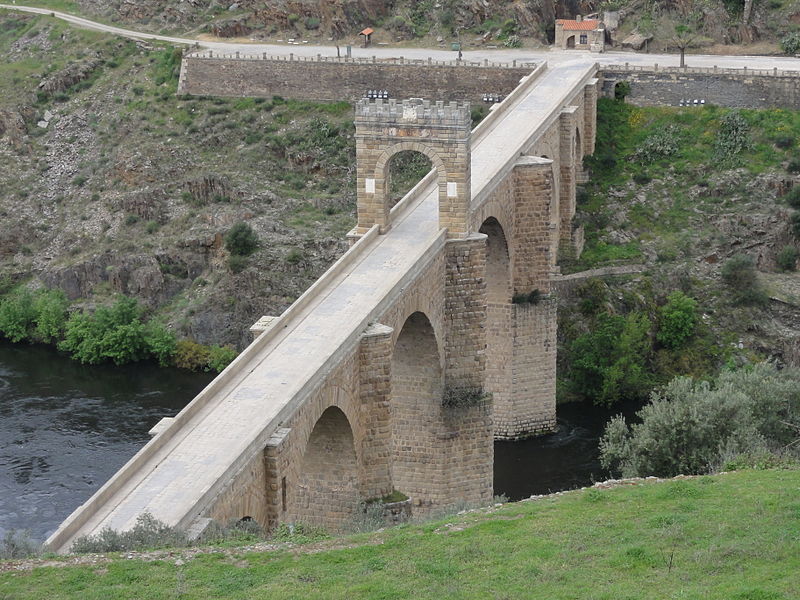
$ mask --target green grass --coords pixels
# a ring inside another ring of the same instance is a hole
[[[265,598],[299,599],[420,598],[645,599],[791,599],[800,587],[800,470],[741,471],[727,475],[603,490],[581,490],[532,502],[511,504],[489,515],[474,513],[450,521],[452,526],[437,522],[419,526],[403,526],[378,534],[367,534],[325,543],[346,547],[316,552],[217,553],[202,555],[177,567],[172,559],[149,561],[114,559],[109,564],[37,568],[31,572],[0,573],[0,595],[17,600],[44,598],[117,599],[217,598],[226,599]]]

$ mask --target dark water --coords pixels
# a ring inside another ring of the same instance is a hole
[[[148,440],[147,431],[163,417],[175,415],[212,379],[211,375],[159,368],[149,364],[86,367],[70,360],[50,348],[0,343],[0,537],[9,529],[29,530],[34,539],[43,540],[79,505],[85,501]],[[578,404],[559,406],[559,428],[556,433],[520,442],[499,442],[495,444],[494,492],[516,500],[537,494],[583,486],[606,476],[599,463],[597,441],[607,420],[616,412]],[[629,415],[636,407],[628,406],[622,411]]]
[[[34,539],[43,540],[79,505],[85,501],[148,440],[147,431],[163,417],[177,414],[210,380],[212,375],[160,368],[149,364],[139,364],[122,367],[106,366],[83,366],[60,355],[51,348],[0,343],[0,537],[9,529],[28,529]]]
[[[598,440],[608,419],[617,414],[622,414],[628,418],[639,408],[639,404],[630,404],[609,410],[582,403],[572,403],[558,406],[558,429],[555,433],[517,442],[495,442],[494,491],[496,495],[505,494],[511,500],[519,500],[535,494],[542,494],[585,486],[609,478],[599,462]]]

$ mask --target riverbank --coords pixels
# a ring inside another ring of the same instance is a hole
[[[789,599],[800,586],[800,566],[798,518],[800,470],[770,470],[668,480],[635,480],[607,489],[602,485],[472,512],[443,521],[420,525],[406,526],[307,545],[285,544],[275,549],[220,548],[212,552],[182,551],[132,555],[90,556],[86,560],[69,557],[19,563],[0,563],[0,588],[2,596],[22,600],[30,598],[249,598],[254,597],[309,598],[620,598]]]

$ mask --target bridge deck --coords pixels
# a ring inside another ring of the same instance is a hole
[[[309,383],[332,366],[344,347],[351,347],[368,323],[378,315],[390,295],[415,270],[421,268],[444,241],[438,226],[436,191],[433,184],[419,194],[399,216],[389,232],[368,241],[359,259],[327,284],[295,317],[283,324],[282,330],[254,354],[232,379],[223,387],[142,464],[132,470],[134,459],[116,475],[117,485],[105,484],[113,493],[101,503],[90,501],[76,510],[51,539],[51,549],[64,551],[76,536],[94,533],[107,526],[119,530],[130,528],[138,515],[146,510],[166,523],[186,525],[195,515],[218,480],[258,449],[305,397]],[[473,203],[509,170],[520,153],[574,94],[594,74],[594,65],[584,60],[561,65],[544,73],[527,93],[508,98],[512,106],[491,126],[473,137],[472,160],[472,183]]]

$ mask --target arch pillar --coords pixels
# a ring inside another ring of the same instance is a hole
[[[596,108],[599,90],[599,79],[595,78],[589,81],[584,89],[584,125],[583,136],[584,150],[583,152],[585,156],[593,155],[596,141],[596,129],[597,113]]]
[[[400,102],[362,99],[356,106],[357,207],[358,223],[353,235],[362,235],[377,223],[383,233],[391,227],[387,188],[388,163],[393,155],[404,150],[415,150],[429,157],[437,173],[439,208],[439,226],[448,229],[448,237],[457,238],[464,237],[468,231],[468,214],[471,197],[470,182],[471,151],[470,146],[471,117],[468,104],[435,102],[419,99],[411,99]]]
[[[514,225],[508,241],[512,251],[512,289],[520,301],[510,303],[508,319],[504,324],[508,341],[497,349],[509,354],[503,362],[507,367],[495,374],[494,383],[502,400],[494,406],[494,439],[517,439],[553,430],[556,423],[555,388],[557,313],[557,302],[551,287],[552,277],[558,273],[556,258],[559,242],[559,203],[552,170],[553,160],[529,156],[521,156],[514,167]],[[539,290],[541,296],[533,303],[525,300],[533,290]]]
[[[445,390],[485,390],[487,294],[486,283],[486,253],[487,235],[475,232],[462,239],[449,239],[445,247]],[[462,501],[481,504],[489,503],[492,498],[494,448],[493,444],[492,401],[480,405],[462,408],[443,407],[443,436],[445,447],[449,495],[451,502]]]
[[[562,110],[559,121],[560,139],[560,192],[559,196],[560,212],[560,245],[559,250],[563,258],[572,258],[577,256],[575,240],[582,239],[582,233],[576,233],[573,229],[573,220],[576,210],[576,188],[577,176],[582,170],[582,165],[577,163],[582,159],[576,148],[576,133],[578,125],[578,106],[569,106]],[[583,119],[582,113],[579,118]]]
[[[363,498],[374,498],[384,496],[392,492],[391,463],[391,422],[390,418],[392,341],[393,328],[376,323],[369,326],[362,335],[358,358],[360,411],[363,425],[361,494]]]

